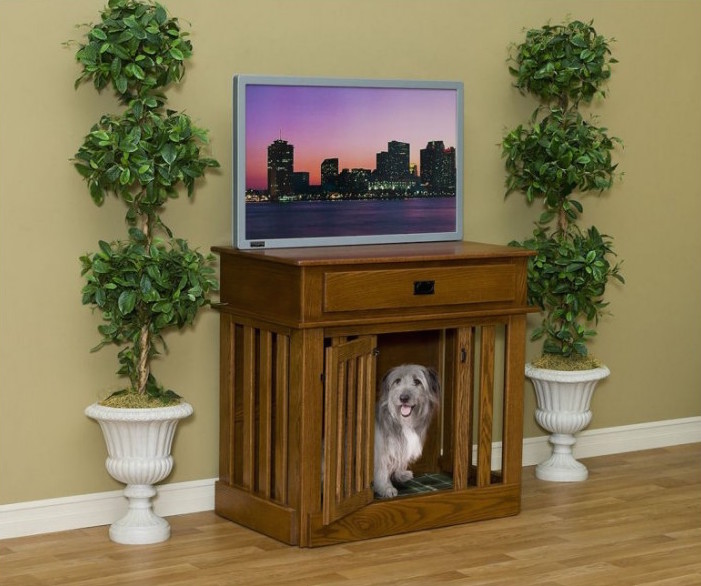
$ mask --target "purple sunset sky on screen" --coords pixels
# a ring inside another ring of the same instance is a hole
[[[327,158],[339,158],[339,170],[357,168],[376,169],[376,153],[387,150],[387,143],[393,140],[410,143],[410,163],[419,166],[419,152],[430,141],[443,141],[446,147],[456,147],[456,113],[457,91],[453,89],[345,87],[259,84],[246,86],[246,189],[267,189],[267,148],[273,141],[281,138],[294,146],[294,171],[309,171],[311,186],[320,184],[320,163]]]

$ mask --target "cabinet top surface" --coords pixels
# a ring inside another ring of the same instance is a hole
[[[445,242],[413,243],[347,246],[269,249],[261,250],[240,250],[232,247],[216,246],[211,249],[222,257],[231,256],[243,256],[269,262],[303,266],[338,264],[364,264],[371,263],[433,261],[471,259],[508,258],[530,256],[532,252],[524,249],[501,245],[474,242],[456,241]]]

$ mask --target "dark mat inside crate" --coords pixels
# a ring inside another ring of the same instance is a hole
[[[410,495],[422,493],[433,492],[441,490],[452,489],[452,477],[446,474],[440,473],[426,474],[416,477],[400,486],[397,486],[400,496]]]

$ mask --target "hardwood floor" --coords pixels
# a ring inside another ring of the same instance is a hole
[[[543,586],[688,586],[701,584],[701,443],[583,460],[591,471],[587,482],[570,484],[551,483],[535,480],[533,468],[524,469],[523,512],[515,517],[316,549],[289,547],[217,517],[213,512],[171,517],[172,537],[167,543],[150,546],[122,546],[110,542],[103,527],[0,541],[0,586],[69,585],[73,586],[186,585],[207,586],[362,585],[440,585],[445,584]]]

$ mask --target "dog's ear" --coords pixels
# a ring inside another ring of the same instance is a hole
[[[436,395],[440,395],[440,384],[438,374],[434,368],[430,367],[424,367],[425,375],[429,385],[430,390]]]
[[[388,391],[390,384],[390,379],[394,374],[396,368],[392,368],[386,372],[381,381],[380,388],[382,392]]]

